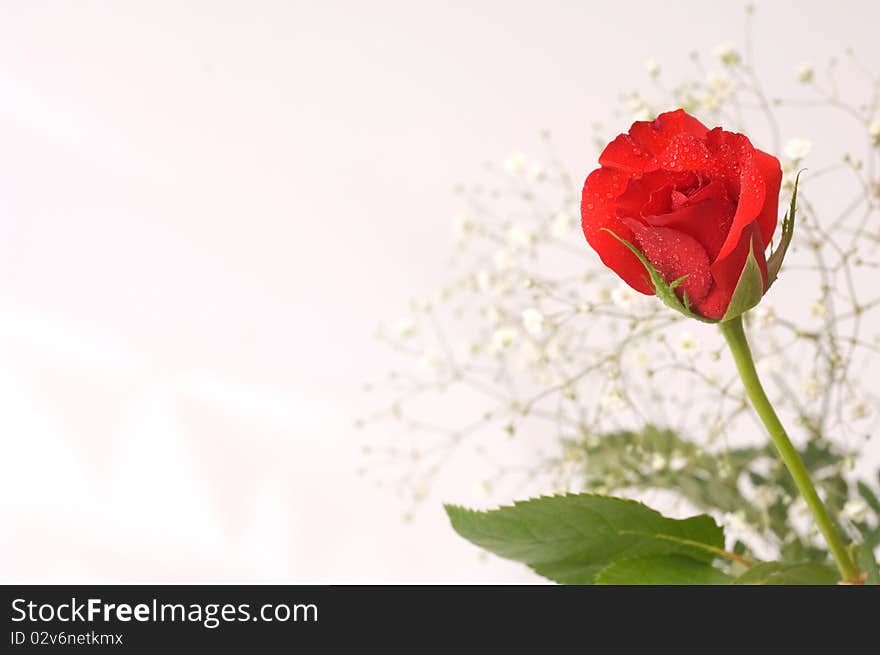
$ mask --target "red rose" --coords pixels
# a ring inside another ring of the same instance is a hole
[[[764,292],[768,282],[765,250],[776,228],[781,169],[778,159],[755,148],[746,136],[716,128],[711,130],[681,109],[659,115],[653,122],[636,121],[627,134],[621,134],[606,147],[599,158],[600,167],[587,176],[582,195],[582,225],[587,240],[605,264],[637,291],[651,295],[656,292],[643,263],[619,238],[632,243],[669,283],[686,276],[675,292],[682,300],[685,293],[693,311],[709,319],[721,319],[725,314],[751,250],[761,271]]]

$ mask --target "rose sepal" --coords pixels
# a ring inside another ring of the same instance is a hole
[[[800,170],[797,174],[794,182],[790,206],[784,217],[782,225],[782,232],[779,244],[771,253],[767,261],[767,291],[777,278],[789,245],[793,237],[799,176],[804,170]]]
[[[717,323],[717,320],[705,317],[692,311],[690,302],[686,293],[683,293],[681,300],[674,290],[686,280],[687,274],[668,284],[661,273],[656,269],[642,252],[637,247],[608,228],[602,228],[625,246],[638,258],[645,268],[649,277],[649,282],[653,285],[656,296],[669,307],[687,317],[707,323]]]

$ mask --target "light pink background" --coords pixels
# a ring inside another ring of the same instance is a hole
[[[263,582],[522,581],[534,579],[516,564],[477,561],[476,550],[453,535],[436,500],[409,527],[400,522],[401,505],[353,475],[363,437],[350,426],[366,404],[359,385],[386,368],[386,353],[369,338],[378,320],[398,317],[408,299],[433,288],[443,279],[455,182],[477,176],[483,160],[537,147],[537,129],[550,127],[573,174],[586,173],[596,160],[589,139],[591,121],[607,119],[617,93],[646,85],[642,60],[651,55],[669,72],[683,71],[690,51],[740,39],[743,7],[737,2],[207,2],[4,2],[0,8],[0,519],[0,581],[57,582]],[[767,2],[757,6],[757,55],[768,84],[791,85],[792,71],[803,60],[820,63],[849,44],[875,62],[880,5],[873,2]],[[832,137],[816,124],[809,135],[818,143]]]

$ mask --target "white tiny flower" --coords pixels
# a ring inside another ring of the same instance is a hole
[[[802,497],[798,497],[790,506],[790,511],[793,516],[803,518],[811,518],[811,512],[806,502]]]
[[[660,66],[654,59],[650,58],[645,60],[643,64],[645,69],[651,77],[656,77],[660,71]]]
[[[541,312],[532,308],[527,308],[522,313],[522,321],[526,332],[535,337],[539,337],[543,334],[545,319]]]
[[[621,284],[614,289],[610,294],[610,298],[616,305],[625,310],[630,310],[636,308],[639,304],[641,300],[640,295],[633,289],[629,285]]]
[[[491,287],[492,283],[492,277],[490,273],[484,269],[482,269],[476,273],[476,282],[478,287],[480,291],[484,292],[488,291]]]
[[[600,304],[612,301],[612,292],[606,285],[599,285],[591,289],[591,299],[595,302]],[[621,293],[625,294],[625,290]]]
[[[760,305],[752,311],[752,313],[758,325],[763,328],[768,328],[773,327],[776,323],[776,315],[772,308],[767,304],[765,303]]]
[[[827,315],[827,308],[824,302],[816,302],[811,305],[810,309],[810,313],[813,317],[820,318],[825,318]]]
[[[694,334],[688,331],[680,333],[675,344],[678,351],[681,354],[688,357],[695,357],[701,350],[700,344]]]
[[[800,160],[805,158],[810,152],[812,145],[811,141],[804,138],[797,137],[788,140],[784,148],[784,152],[787,157],[793,160]]]
[[[642,98],[636,93],[634,93],[627,98],[626,103],[629,110],[633,112],[637,112],[643,109],[646,104],[643,98]]]
[[[636,366],[641,369],[646,369],[650,367],[651,362],[651,358],[649,352],[643,348],[639,348],[635,353],[633,358]]]
[[[760,507],[767,508],[773,505],[779,497],[779,488],[763,486],[756,489],[755,494],[755,501]]]
[[[471,494],[474,501],[479,501],[486,500],[491,493],[491,485],[488,481],[482,480],[474,483]]]
[[[781,368],[781,362],[779,358],[775,356],[768,356],[758,360],[757,367],[760,372],[766,374],[772,374],[780,372]]]
[[[545,348],[545,355],[547,359],[551,361],[559,358],[563,354],[563,349],[557,340],[552,340],[548,342]]]
[[[420,359],[420,365],[424,368],[431,370],[435,370],[441,367],[442,362],[442,358],[438,352],[434,350],[426,350],[422,355]]]
[[[645,106],[639,110],[634,112],[632,116],[634,121],[649,121],[654,118],[649,108]]]
[[[491,354],[496,355],[501,353],[508,349],[514,342],[517,336],[516,331],[510,328],[503,328],[495,331],[492,336],[489,350]]]
[[[875,145],[880,145],[880,121],[873,121],[868,127],[868,133],[872,140]]]
[[[718,98],[715,94],[709,93],[704,93],[699,95],[698,99],[701,105],[706,109],[713,110],[718,107]]]
[[[618,411],[622,410],[627,406],[623,395],[619,389],[613,389],[604,395],[600,400],[600,405],[606,409],[612,411]]]
[[[658,453],[654,453],[651,460],[650,467],[653,471],[660,471],[667,467],[667,459],[662,455]]]
[[[852,404],[849,413],[853,420],[860,420],[865,418],[870,415],[870,408],[865,402],[859,401]]]
[[[811,82],[814,76],[814,67],[810,64],[805,63],[798,66],[795,72],[795,79],[800,82],[805,84]]]
[[[676,454],[670,459],[669,464],[669,469],[675,472],[683,470],[688,464],[688,459],[684,456],[680,454]]]
[[[521,369],[527,370],[541,363],[543,356],[542,351],[531,341],[526,340],[521,346],[518,353],[518,363]]]
[[[804,393],[809,399],[813,400],[817,398],[821,395],[823,388],[819,381],[816,377],[811,375],[804,379],[801,384],[801,388]]]
[[[473,223],[470,218],[464,215],[455,215],[452,220],[452,227],[453,233],[459,236],[464,236],[470,233],[473,229]]]
[[[498,250],[493,257],[493,261],[494,265],[498,271],[503,272],[512,269],[515,263],[514,257],[510,251],[506,249]]]
[[[717,96],[722,97],[726,96],[730,92],[732,85],[729,77],[721,73],[715,72],[711,72],[707,77],[707,85]]]
[[[503,313],[498,307],[493,305],[488,308],[487,313],[487,317],[491,324],[496,325],[501,321],[503,317]]]
[[[553,219],[551,226],[551,231],[554,237],[558,238],[562,238],[568,235],[572,231],[575,226],[575,221],[571,214],[566,211],[559,211]]]
[[[510,229],[508,233],[508,241],[513,248],[530,248],[534,243],[536,238],[534,232],[527,227],[521,224],[515,224]]]
[[[511,173],[517,173],[522,172],[525,168],[527,160],[526,156],[521,152],[513,152],[504,160],[503,165],[506,170]]]
[[[741,58],[739,53],[733,45],[728,43],[724,43],[717,46],[713,51],[714,56],[726,66],[733,66],[739,63]]]
[[[528,166],[526,170],[526,178],[531,182],[539,182],[546,178],[546,170],[543,164],[537,161],[533,161]]]
[[[868,505],[862,498],[847,500],[841,511],[843,516],[850,521],[860,521],[864,519],[868,510]]]
[[[749,526],[745,518],[745,513],[740,510],[733,513],[725,513],[722,517],[722,522],[733,534],[741,534],[749,530]]]
[[[395,330],[399,338],[404,339],[412,336],[415,332],[416,328],[416,323],[410,318],[406,317],[401,319],[396,323]]]

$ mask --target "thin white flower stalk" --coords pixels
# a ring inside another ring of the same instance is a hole
[[[459,187],[461,213],[453,219],[453,257],[446,283],[426,301],[412,303],[405,318],[378,332],[379,339],[405,358],[399,367],[367,388],[377,397],[378,409],[357,422],[374,428],[364,473],[379,484],[392,487],[413,505],[423,501],[436,480],[466,458],[472,476],[460,487],[464,500],[478,486],[481,499],[507,500],[536,493],[586,490],[648,499],[658,492],[676,507],[709,511],[735,531],[739,548],[765,556],[818,556],[820,542],[797,516],[796,493],[765,441],[716,329],[701,329],[656,301],[617,283],[586,245],[578,220],[582,171],[562,168],[545,133],[545,150],[535,159],[518,152],[489,168],[481,185]],[[758,146],[779,156],[785,173],[779,216],[787,208],[795,173],[807,160],[811,169],[801,177],[795,238],[778,283],[746,321],[757,361],[775,406],[791,419],[793,440],[798,444],[823,496],[857,541],[879,532],[880,508],[866,496],[877,491],[877,475],[851,467],[880,420],[876,377],[880,347],[880,169],[880,71],[869,71],[852,52],[824,69],[792,59],[797,98],[776,98],[765,91],[752,58],[750,15],[743,45],[722,45],[707,56],[694,54],[692,75],[670,86],[662,62],[646,61],[645,90],[624,95],[618,117],[595,131],[599,148],[632,121],[680,106],[712,125],[749,134]],[[862,141],[822,143],[807,135],[785,135],[786,114],[814,112],[825,122],[839,121],[842,134],[861,133]],[[839,93],[836,77],[841,66],[863,79],[863,96],[848,100]]]

